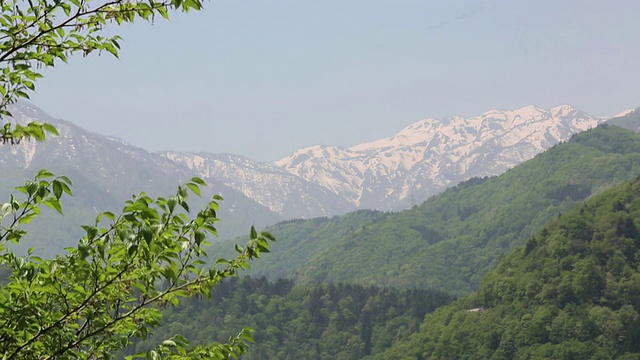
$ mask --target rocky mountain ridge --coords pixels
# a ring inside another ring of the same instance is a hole
[[[189,168],[205,178],[215,180],[240,191],[248,197],[267,207],[272,211],[279,214],[285,218],[315,217],[343,213],[357,208],[345,199],[321,185],[307,180],[273,164],[257,162],[242,156],[230,154],[182,153],[165,151],[160,153],[164,157],[181,164]]]
[[[272,163],[261,163],[242,156],[228,154],[184,153],[168,151],[152,154],[117,139],[90,133],[69,140],[72,134],[81,130],[59,119],[63,141],[54,138],[55,149],[47,142],[43,144],[27,142],[11,149],[0,160],[26,169],[37,158],[40,163],[57,162],[62,158],[78,167],[87,162],[96,167],[93,176],[98,175],[113,186],[109,175],[114,171],[121,175],[131,171],[136,173],[149,168],[171,173],[176,180],[188,175],[199,175],[223,190],[252,200],[255,204],[282,218],[307,218],[341,214],[361,208],[385,210],[400,210],[419,204],[434,194],[469,178],[496,175],[529,159],[576,133],[596,126],[607,119],[594,117],[565,104],[548,110],[531,105],[515,110],[493,110],[472,118],[454,117],[443,119],[426,119],[407,126],[394,136],[347,148],[319,145],[296,150],[291,155]],[[33,106],[22,104],[16,108],[18,117],[52,122],[50,117]],[[122,153],[117,159],[96,153],[100,151]],[[129,160],[137,163],[141,161],[146,164],[127,171]],[[87,153],[85,148],[91,141],[102,145]],[[74,156],[85,160],[73,160]]]
[[[561,105],[548,110],[533,106],[528,106],[515,110],[493,110],[472,118],[454,116],[442,120],[426,119],[407,126],[394,136],[348,148],[318,145],[296,150],[290,155],[271,164],[258,163],[238,156],[165,152],[161,155],[179,162],[199,172],[200,176],[210,176],[240,191],[281,215],[287,206],[296,210],[286,212],[287,217],[297,213],[297,217],[321,216],[344,213],[359,208],[386,210],[398,210],[410,207],[445,189],[469,178],[496,175],[529,159],[576,133],[595,127],[607,119],[591,116],[569,105]]]

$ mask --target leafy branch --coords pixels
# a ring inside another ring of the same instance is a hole
[[[215,235],[216,212],[220,197],[215,198],[192,218],[188,217],[188,190],[198,195],[205,182],[194,177],[191,182],[179,187],[175,195],[168,198],[151,199],[143,193],[129,200],[118,217],[108,212],[98,214],[94,226],[83,226],[86,233],[76,248],[67,248],[68,254],[51,260],[35,258],[25,259],[7,252],[0,262],[12,269],[12,280],[9,285],[0,289],[0,311],[1,327],[4,331],[0,351],[7,359],[40,358],[44,359],[65,358],[70,354],[102,358],[126,345],[134,338],[144,339],[158,323],[159,317],[157,306],[178,305],[181,297],[197,295],[208,296],[211,288],[227,277],[234,276],[238,270],[248,267],[248,262],[269,251],[269,242],[275,239],[269,234],[251,229],[249,241],[245,248],[237,246],[238,255],[232,259],[219,260],[216,266],[208,268],[200,258],[206,256],[207,234]],[[65,182],[47,172],[42,172],[35,179],[18,188],[28,199],[19,203],[14,197],[9,203],[15,217],[4,233],[9,233],[20,225],[20,219],[37,217],[39,206],[60,198],[66,192]],[[228,343],[212,347],[196,348],[200,351],[240,354],[251,339],[246,330]],[[161,345],[151,356],[168,357],[187,354],[196,349],[179,349],[178,342],[175,346]],[[107,227],[101,225],[104,219],[111,220]]]
[[[168,20],[170,11],[180,11],[198,10],[202,9],[202,0],[150,0],[146,1],[130,0],[6,0],[0,2],[0,118],[12,116],[7,107],[20,98],[29,98],[29,93],[35,91],[35,82],[43,76],[40,69],[55,66],[57,61],[67,62],[68,58],[77,53],[86,56],[94,52],[101,53],[105,51],[118,58],[121,37],[100,35],[110,22],[119,25],[133,22],[137,20],[154,21],[157,15]],[[11,123],[6,121],[0,133],[0,143],[14,145],[26,138],[40,141],[44,140],[46,134],[57,135],[55,128],[48,124],[31,123],[26,126]]]

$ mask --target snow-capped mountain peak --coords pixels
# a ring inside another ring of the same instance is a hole
[[[388,210],[406,207],[408,201],[419,202],[451,185],[474,176],[496,175],[532,157],[557,143],[568,139],[572,134],[596,126],[606,119],[590,116],[569,105],[560,105],[548,110],[532,105],[513,110],[492,110],[471,118],[454,116],[441,120],[428,118],[407,126],[391,137],[353,146],[347,149],[331,147],[316,146],[299,150],[274,163],[290,172],[327,188],[352,202],[355,206]]]

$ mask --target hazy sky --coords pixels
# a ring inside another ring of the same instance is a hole
[[[515,109],[532,103],[545,108],[568,103],[596,116],[608,116],[640,105],[640,23],[640,0],[475,0],[437,1],[421,0],[215,0],[207,3],[204,12],[174,15],[170,22],[159,20],[154,25],[142,23],[114,29],[125,38],[119,61],[107,55],[79,57],[46,72],[32,101],[48,113],[94,131],[115,136],[152,151],[162,149],[235,153],[266,161],[277,160],[296,149],[316,144],[349,146],[395,134],[400,128],[427,117],[441,118],[452,115],[475,116],[491,109]]]

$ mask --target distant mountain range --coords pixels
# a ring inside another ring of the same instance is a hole
[[[355,209],[401,210],[421,203],[431,196],[472,177],[497,175],[529,159],[556,144],[569,139],[571,135],[594,127],[607,119],[591,116],[567,104],[547,110],[531,105],[512,111],[490,111],[472,118],[452,117],[441,120],[427,119],[408,126],[392,137],[347,148],[317,145],[297,150],[290,155],[271,164],[259,163],[241,156],[167,152],[161,154],[167,158],[179,162],[196,171],[202,176],[215,179],[239,191],[284,217],[312,217],[346,213]]]
[[[221,154],[165,152],[151,153],[114,138],[86,131],[66,121],[54,119],[33,105],[20,103],[11,108],[17,122],[44,121],[52,123],[59,128],[61,136],[42,143],[27,141],[12,147],[0,146],[0,196],[5,196],[13,186],[21,183],[41,168],[47,168],[57,173],[69,175],[75,183],[76,195],[65,220],[50,222],[61,233],[68,234],[66,226],[77,225],[76,217],[89,222],[97,210],[114,209],[133,194],[143,190],[153,195],[165,195],[181,182],[195,175],[204,177],[211,185],[206,194],[221,193],[225,199],[220,215],[222,237],[228,238],[241,234],[252,224],[260,226],[291,218],[308,218],[345,213],[359,208],[397,210],[420,204],[430,196],[471,177],[499,174],[579,132],[606,121],[565,105],[546,110],[531,106],[512,111],[493,111],[468,119],[453,117],[441,120],[427,119],[408,126],[393,137],[347,148],[316,146],[294,151],[291,155],[273,163],[262,163],[237,155]],[[50,231],[41,235],[51,236]]]
[[[285,221],[267,228],[279,240],[272,247],[269,255],[252,265],[250,275],[255,277],[266,276],[271,279],[288,278],[298,283],[340,282],[401,288],[431,288],[459,296],[476,290],[483,275],[493,269],[499,258],[523,243],[546,222],[571,209],[589,198],[625,181],[637,178],[640,174],[640,134],[618,127],[605,124],[581,133],[496,177],[472,178],[433,196],[419,206],[400,212],[360,210],[340,216]],[[640,118],[636,116],[620,119],[628,123],[640,124]],[[232,245],[223,242],[219,247],[232,254]]]

